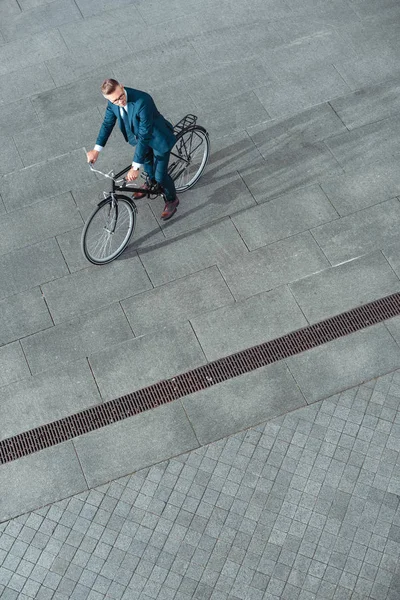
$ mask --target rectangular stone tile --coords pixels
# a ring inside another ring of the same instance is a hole
[[[249,249],[252,250],[309,229],[318,225],[339,218],[337,213],[319,186],[311,186],[306,188],[301,188],[292,192],[271,200],[262,205],[247,210],[238,215],[232,215],[232,220]]]
[[[160,244],[155,248],[145,249],[139,252],[141,260],[153,284],[158,286],[219,263],[224,260],[245,255],[248,251],[232,223],[228,220],[224,220],[194,233],[184,234],[170,242],[164,244]]]
[[[90,183],[94,178],[88,167],[83,148],[64,155],[23,169],[18,172],[18,186],[15,185],[15,174],[6,175],[0,182],[0,191],[9,211],[71,190],[75,187],[83,186]]]
[[[27,377],[31,375],[27,362],[19,342],[14,342],[0,347],[0,387]]]
[[[400,76],[400,67],[398,61],[398,50],[387,48],[378,49],[374,49],[364,53],[355,60],[336,61],[334,66],[352,90],[356,90],[367,85],[376,84],[393,78],[398,79]]]
[[[321,181],[321,187],[335,208],[342,217],[394,197],[400,195],[400,175],[397,158],[391,159],[365,165],[361,165],[336,176],[331,176],[326,179]]]
[[[32,373],[36,374],[52,367],[61,366],[66,363],[89,356],[91,354],[134,337],[128,322],[120,305],[116,303],[100,310],[91,312],[73,321],[59,325],[25,338],[21,342],[24,352]]]
[[[60,118],[57,123],[47,124],[27,132],[23,131],[14,135],[14,139],[21,157],[25,166],[32,165],[84,147],[91,148],[97,131],[99,130],[102,122],[100,116],[96,110],[90,109],[81,115],[79,119],[75,117]],[[83,162],[84,157],[83,152],[80,157]]]
[[[258,59],[260,53],[260,49],[271,48],[282,45],[282,39],[275,29],[270,21],[263,21],[248,23],[245,20],[238,28],[230,26],[226,27],[212,29],[191,37],[191,42],[203,62],[213,68],[219,66],[252,58]]]
[[[70,194],[64,194],[32,205],[23,209],[13,211],[2,216],[0,227],[0,255],[25,247],[75,228],[79,225],[83,225],[81,217]],[[6,206],[8,204],[5,197]]]
[[[189,319],[195,315],[209,311],[234,302],[232,295],[217,268],[214,266],[207,269],[144,293],[125,300],[120,303],[136,335],[142,335],[166,325],[165,315],[168,314],[168,324]]]
[[[21,10],[16,0],[3,0],[0,6],[0,17],[1,19],[5,19],[11,17],[11,16],[20,14]]]
[[[20,131],[29,130],[37,127],[40,123],[30,100],[31,99],[22,99],[18,104],[19,110],[15,111],[15,104],[9,101],[0,103],[0,128],[2,136],[10,137]]]
[[[383,324],[379,324],[374,326],[323,345],[286,360],[289,368],[308,402],[314,402],[325,398],[363,382],[385,374],[399,368],[400,362],[400,349]]]
[[[330,266],[326,258],[309,233],[302,233],[282,240],[233,260],[229,259],[221,262],[219,266],[223,276],[235,298],[241,300],[264,291],[270,290],[282,285],[322,270]]]
[[[90,263],[83,254],[81,247],[82,227],[79,227],[56,237],[57,242],[61,250],[61,252],[70,272],[72,273],[88,267]]]
[[[54,237],[34,245],[12,252],[0,257],[0,298],[4,298],[18,293],[41,284],[63,276],[69,273],[67,266],[56,241]]]
[[[168,379],[205,363],[205,357],[189,323],[185,323],[174,327],[160,330],[114,346],[104,351],[91,355],[89,359],[94,376],[104,399],[110,399],[136,390],[164,379]]]
[[[13,41],[19,38],[22,38],[28,35],[33,35],[55,28],[64,23],[83,19],[76,5],[72,0],[53,0],[50,3],[33,9],[28,12],[24,11],[18,15],[12,16],[2,20],[1,29],[6,41]]]
[[[0,302],[0,346],[4,345],[23,337],[37,332],[54,325],[39,288],[35,288],[8,298]]]
[[[7,520],[78,493],[87,489],[87,484],[71,441],[64,443],[3,465],[0,471],[0,485],[3,491],[0,497],[0,508],[1,520]]]
[[[23,163],[22,162],[14,141],[11,137],[2,136],[0,139],[0,176],[13,171],[17,171],[23,167]]]
[[[398,292],[400,288],[400,281],[381,252],[376,252],[325,270],[318,273],[291,283],[289,287],[302,310],[310,323],[319,321],[388,295]]]
[[[165,82],[163,86],[156,85],[153,87],[149,86],[145,88],[152,96],[158,109],[173,125],[180,121],[185,115],[189,113],[199,116],[198,124],[202,125],[209,129],[210,117],[203,116],[195,103],[180,82],[176,84],[172,84]]]
[[[139,71],[137,68],[137,56],[133,54],[129,55],[124,58],[114,62],[113,67],[116,78],[120,81],[130,81],[133,70],[135,73],[135,86],[139,89],[146,89],[158,87],[162,87],[167,80],[170,83],[180,83],[181,85],[189,79],[194,72],[202,73],[205,69],[200,60],[198,55],[188,41],[184,41],[176,40],[176,41],[152,48],[146,49],[140,52],[140,61],[141,67]],[[186,92],[191,96],[190,86],[182,85]],[[166,73],[168,73],[168,79],[164,78]]]
[[[15,435],[24,431],[61,418],[84,409],[101,401],[96,385],[86,359],[70,363],[62,368],[53,368],[40,374],[9,385],[2,388],[2,402],[0,407],[1,423],[1,435],[2,439]]]
[[[370,252],[387,247],[396,242],[398,238],[398,229],[400,221],[400,205],[398,199],[392,199],[329,223],[313,229],[312,234],[321,248],[332,264],[337,264],[357,257]]]
[[[376,86],[369,86],[343,97],[332,100],[331,105],[341,119],[350,130],[366,124],[382,120],[400,112],[400,102],[399,98],[400,84],[398,81],[392,81]]]
[[[27,98],[31,96],[54,88],[55,84],[45,64],[39,63],[26,68],[21,68],[13,72],[13,76],[8,79],[7,87],[0,90],[0,99],[5,103],[10,102],[10,99],[17,100],[21,98]]]
[[[282,286],[278,289],[260,294],[231,306],[223,307],[214,311],[192,318],[191,322],[201,346],[209,361],[217,359],[280,336],[307,325],[307,321],[287,288]]]
[[[104,11],[112,11],[119,7],[131,4],[133,0],[77,0],[77,4],[84,17],[85,18],[89,16],[94,14],[101,13]]]
[[[395,116],[379,122],[368,124],[343,134],[337,135],[325,140],[326,144],[341,165],[347,170],[377,162],[381,162],[388,159],[391,160],[393,156],[398,150],[398,139],[400,132],[400,116]]]
[[[93,80],[95,77],[98,81],[97,89],[102,81],[107,78],[113,76],[112,61],[116,60],[132,53],[131,49],[123,37],[119,37],[118,44],[110,44],[108,38],[108,33],[104,33],[103,38],[95,37],[96,45],[88,45],[80,40],[76,43],[71,45],[69,38],[64,34],[65,43],[70,47],[70,51],[66,54],[54,58],[46,61],[46,65],[58,88],[74,82],[78,85],[78,81],[82,78],[89,77]],[[112,27],[110,23],[108,28]]]
[[[400,317],[395,317],[384,322],[388,330],[398,344],[400,345]]]
[[[267,420],[284,414],[305,405],[305,401],[294,379],[283,362],[279,362],[213,386],[208,389],[186,396],[181,400],[197,438],[202,446]]]
[[[75,439],[74,444],[83,471],[90,487],[98,486],[115,478],[129,474],[143,468],[196,448],[199,444],[180,402],[175,402],[146,412],[108,426]]]
[[[281,118],[287,115],[294,114],[342,95],[349,92],[350,88],[332,65],[314,66],[312,68],[294,73],[283,73],[274,85],[264,85],[254,90],[257,96],[272,118]]]
[[[382,14],[382,11],[386,11],[392,8],[398,8],[398,3],[394,0],[384,0],[380,1],[374,0],[352,0],[352,6],[356,13],[362,18],[368,17],[372,17],[376,15]]]
[[[397,238],[394,242],[383,249],[383,253],[386,258],[398,277],[400,277],[400,244]]]
[[[270,115],[260,101],[254,91],[250,91],[245,94],[238,95],[228,100],[222,100],[218,102],[210,102],[206,108],[202,107],[196,110],[195,113],[198,117],[198,123],[206,128],[211,137],[212,143],[212,154],[214,153],[215,147],[214,140],[216,137],[229,136],[237,132],[241,132],[247,128],[270,120]]]
[[[328,104],[322,104],[302,112],[296,115],[274,120],[266,123],[257,125],[246,129],[264,157],[269,160],[278,152],[290,151],[291,145],[298,145],[302,142],[313,143],[320,142],[330,137],[347,131],[343,124]]]
[[[65,54],[68,50],[60,34],[56,28],[48,31],[19,40],[13,41],[0,47],[0,74],[2,75],[23,69],[60,55]],[[16,114],[20,122],[25,120],[26,116],[22,111],[18,111]],[[11,109],[15,109],[13,105],[10,105]]]
[[[242,95],[244,89],[249,91],[262,85],[267,81],[272,80],[272,75],[267,66],[262,65],[260,60],[244,60],[239,63],[231,64],[216,68],[208,69],[207,72],[200,73],[195,76],[189,77],[185,80],[186,91],[191,95],[197,105],[206,109],[210,103],[221,101],[227,101],[231,98]]]
[[[213,175],[205,172],[198,184],[192,189],[188,195],[180,196],[180,203],[177,215],[166,224],[160,219],[164,234],[168,237],[175,237],[180,233],[198,228],[206,224],[250,207],[255,206],[256,202],[241,179],[237,172],[219,181],[215,182]],[[162,213],[164,202],[159,197],[154,204],[157,215]]]
[[[212,137],[212,147],[205,173],[213,178],[215,182],[222,180],[226,175],[230,175],[239,169],[257,163],[264,162],[258,150],[246,131],[238,131],[238,132],[216,138]],[[208,127],[207,121],[205,121],[206,126]]]
[[[79,86],[70,85],[40,94],[32,99],[32,103],[43,125],[58,122],[62,114],[63,117],[74,116],[78,119],[78,115],[87,112],[89,106],[94,111],[96,106],[106,109],[106,103],[100,91],[101,81],[97,76],[93,77],[89,77],[80,81]]]
[[[137,256],[126,260],[123,259],[101,267],[92,266],[42,286],[42,290],[55,323],[59,323],[105,306],[151,288],[151,283]]]
[[[272,25],[279,34],[283,41],[287,43],[293,42],[299,39],[308,37],[325,32],[330,32],[337,28],[341,34],[342,27],[360,23],[360,19],[347,3],[341,5],[340,10],[337,10],[334,4],[327,5],[326,2],[320,11],[314,2],[312,8],[304,3],[296,3],[296,7],[292,5],[292,11],[282,18],[273,21]],[[312,18],[310,18],[310,9],[312,13]]]

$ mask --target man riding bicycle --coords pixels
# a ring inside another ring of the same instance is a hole
[[[108,102],[103,122],[93,150],[87,153],[88,162],[95,163],[101,151],[106,144],[117,120],[123,136],[128,143],[136,147],[131,167],[126,176],[127,181],[133,181],[138,178],[141,165],[149,181],[142,187],[146,188],[155,182],[161,185],[165,193],[166,203],[160,218],[167,220],[175,214],[179,202],[174,183],[168,172],[168,166],[170,153],[176,141],[172,124],[163,117],[157,109],[153,99],[148,93],[124,86],[114,79],[106,79],[101,87],[102,94]],[[146,194],[142,192],[136,192],[133,197],[142,198]]]

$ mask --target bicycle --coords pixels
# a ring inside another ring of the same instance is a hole
[[[150,199],[161,195],[165,199],[164,193],[160,185],[148,182],[149,188],[142,188],[128,183],[122,176],[132,167],[130,165],[115,175],[112,171],[105,173],[95,169],[89,162],[90,169],[95,173],[99,173],[112,181],[112,192],[103,192],[104,198],[97,206],[86,222],[81,236],[81,248],[85,257],[93,264],[100,265],[107,264],[120,256],[130,242],[136,223],[137,208],[132,196],[123,195],[119,192],[142,192]],[[175,182],[176,192],[181,193],[187,191],[196,184],[203,172],[209,156],[210,148],[209,136],[205,128],[197,124],[197,117],[189,113],[174,126],[176,142],[171,152],[168,172]]]

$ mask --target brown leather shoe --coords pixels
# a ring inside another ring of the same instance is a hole
[[[176,196],[175,200],[170,202],[166,202],[164,209],[161,215],[162,220],[167,220],[171,218],[175,213],[179,204],[179,198]]]
[[[134,192],[133,194],[133,198],[136,199],[140,199],[148,195],[144,192]],[[149,189],[150,187],[150,186],[146,181],[144,184],[140,186],[141,188],[145,189]]]

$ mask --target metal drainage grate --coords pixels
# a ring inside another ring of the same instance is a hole
[[[0,465],[57,444],[164,404],[275,362],[368,327],[400,314],[400,292],[386,297],[264,343],[214,361],[168,380],[162,381],[147,387],[53,422],[22,433],[0,442]]]

